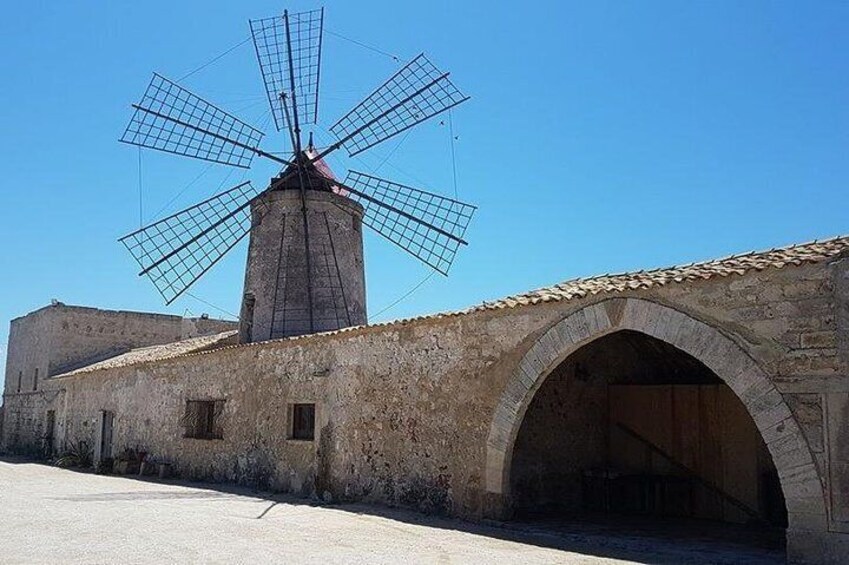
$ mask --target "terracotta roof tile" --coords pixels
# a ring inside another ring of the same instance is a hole
[[[422,321],[467,315],[476,312],[514,308],[542,303],[566,301],[589,296],[635,290],[645,290],[666,285],[708,280],[714,277],[742,276],[752,270],[760,271],[821,262],[843,255],[849,255],[849,235],[817,241],[759,252],[753,252],[697,263],[658,269],[575,279],[524,293],[481,304],[461,311],[446,312],[364,326],[356,326],[333,331],[247,344],[234,344],[235,332],[131,351],[126,354],[64,375],[68,376],[98,370],[159,361],[170,358],[197,355],[235,348],[258,347],[287,342],[324,338],[345,333],[367,333],[389,327],[408,325]],[[204,339],[211,340],[204,345],[188,343]]]
[[[150,346],[131,350],[125,353],[52,378],[76,375],[106,369],[111,369],[149,362],[158,361],[222,346],[234,344],[238,331],[229,331],[222,333],[198,337],[166,344]]]
[[[752,270],[779,269],[789,265],[798,266],[808,263],[816,263],[849,252],[849,235],[826,240],[818,241],[760,252],[752,252],[704,262],[653,270],[600,276],[573,280],[483,304],[470,310],[511,308],[518,304],[524,304],[554,300],[559,301],[603,293],[612,293],[630,290],[642,290],[669,284],[710,279],[716,277],[741,276]]]

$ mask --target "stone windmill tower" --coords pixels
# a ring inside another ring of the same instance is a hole
[[[369,227],[437,271],[447,275],[475,209],[473,205],[357,171],[349,171],[343,182],[334,177],[324,158],[343,147],[352,157],[469,99],[422,54],[414,58],[328,129],[336,139],[328,147],[314,147],[312,133],[304,146],[300,124],[317,124],[324,9],[251,21],[251,31],[276,129],[288,131],[292,155],[286,159],[258,147],[263,133],[162,76],[155,73],[122,137],[122,142],[247,169],[256,155],[280,164],[283,170],[260,192],[247,181],[120,239],[169,304],[176,299],[249,233],[250,239],[240,322],[240,340],[250,342],[331,330],[367,323],[363,258],[362,225]]]

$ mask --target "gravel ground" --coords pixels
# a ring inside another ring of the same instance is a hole
[[[621,535],[593,528],[527,524],[482,526],[455,520],[431,518],[410,512],[359,505],[315,506],[302,500],[216,485],[138,480],[82,473],[7,458],[0,460],[0,562],[5,563],[338,563],[467,563],[506,564],[723,563],[768,564],[783,562],[779,552],[695,539],[671,541],[644,535]]]

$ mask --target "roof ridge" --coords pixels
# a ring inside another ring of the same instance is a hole
[[[245,344],[224,345],[210,349],[201,348],[186,352],[167,355],[157,359],[146,359],[130,362],[122,367],[154,363],[170,359],[209,354],[237,348],[258,347],[314,339],[322,339],[343,334],[361,335],[366,332],[431,320],[462,316],[478,312],[527,306],[548,302],[558,302],[602,294],[613,294],[618,292],[644,290],[657,286],[710,279],[715,276],[745,275],[748,271],[799,265],[820,262],[849,251],[849,234],[821,240],[817,240],[761,251],[751,251],[721,258],[645,270],[625,272],[570,279],[553,285],[476,304],[461,310],[439,312],[432,314],[344,328],[337,330]],[[68,376],[96,370],[94,365],[63,375]],[[212,335],[234,334],[232,330]],[[746,257],[746,262],[732,263]],[[832,245],[839,242],[838,247]]]

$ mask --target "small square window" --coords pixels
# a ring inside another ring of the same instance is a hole
[[[291,429],[290,438],[297,440],[314,440],[315,422],[315,404],[310,404],[301,403],[297,404],[293,404],[291,410]]]
[[[223,439],[222,417],[224,406],[224,400],[217,400],[201,401],[191,400],[186,402],[186,408],[182,423],[185,429],[184,437],[198,439]]]

